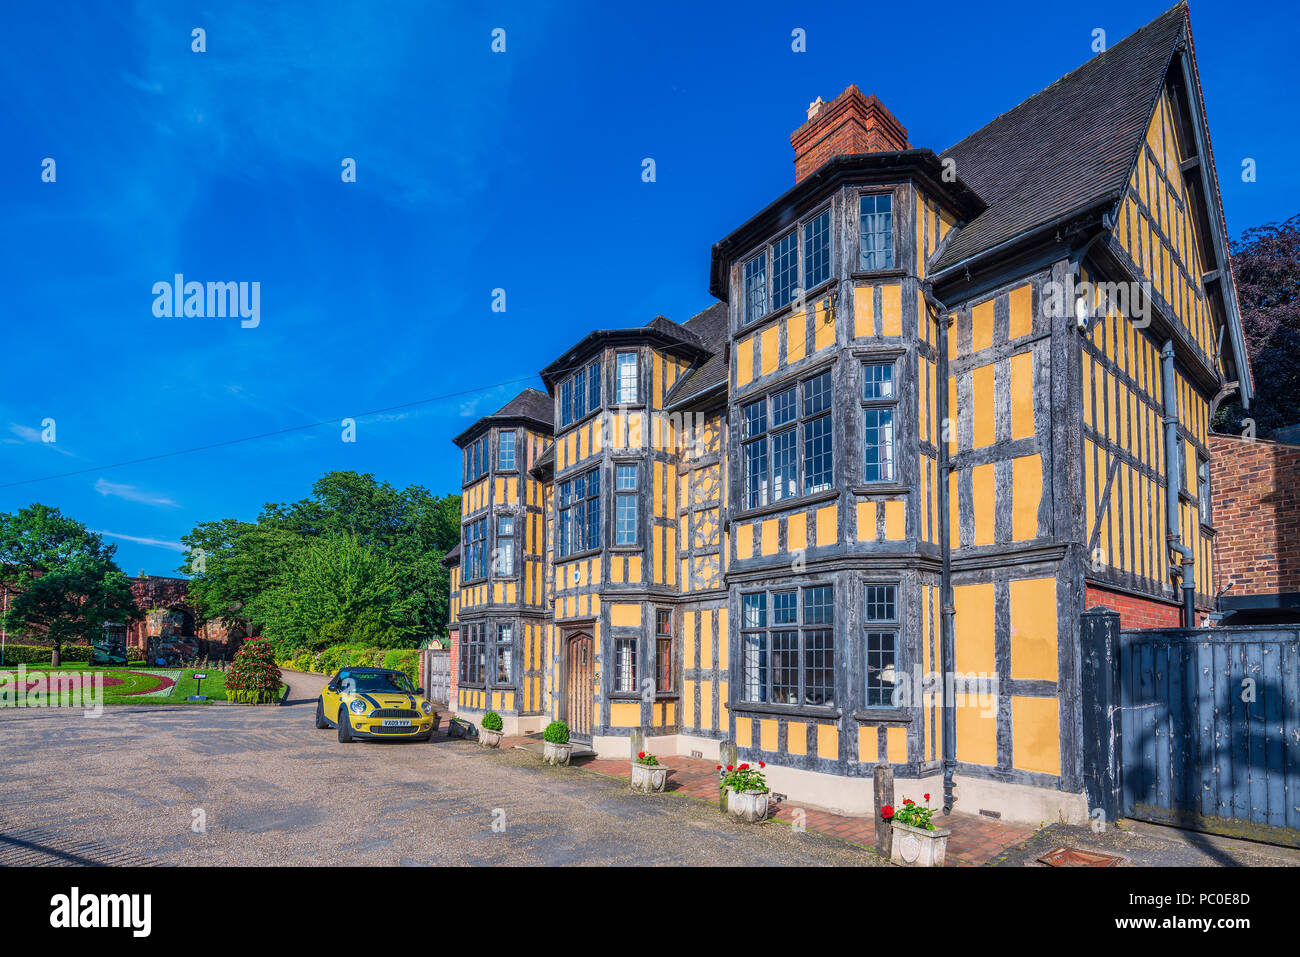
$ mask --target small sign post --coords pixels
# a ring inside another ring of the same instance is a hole
[[[206,697],[197,692],[201,692],[201,681],[209,676],[204,672],[195,672],[193,676],[196,679],[196,694],[189,696],[188,700],[195,701],[202,701],[207,700]]]

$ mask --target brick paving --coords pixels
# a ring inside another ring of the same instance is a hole
[[[984,866],[1006,850],[1030,839],[1038,830],[1030,826],[1004,822],[980,816],[954,812],[946,817],[941,815],[935,819],[952,831],[947,847],[946,863],[955,866]],[[806,829],[858,845],[872,848],[875,838],[875,824],[873,816],[840,814],[828,810],[787,801],[776,806],[772,818],[793,824],[797,811],[802,811]],[[715,804],[719,803],[716,762],[678,756],[673,756],[666,791],[694,798]],[[630,780],[630,764],[628,760],[588,758],[574,761],[575,765],[601,774],[626,780]],[[524,743],[526,739],[504,739],[503,748]]]

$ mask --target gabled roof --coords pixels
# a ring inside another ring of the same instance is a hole
[[[542,370],[540,374],[549,389],[584,362],[591,354],[607,345],[647,342],[667,351],[675,351],[694,357],[707,355],[707,351],[699,338],[685,327],[662,316],[657,316],[643,326],[627,328],[595,330],[587,335],[561,356]]]
[[[460,563],[461,555],[461,546],[458,541],[444,556],[442,560],[442,564],[447,567],[451,567]]]
[[[728,367],[729,311],[726,304],[719,301],[693,317],[684,324],[686,328],[699,338],[709,354],[675,384],[666,399],[665,405],[670,409],[691,404],[720,389],[725,389],[728,381]]]
[[[463,447],[483,432],[493,427],[502,427],[521,424],[533,427],[548,435],[553,433],[554,402],[548,395],[532,388],[526,388],[493,414],[480,418],[453,440],[459,446]]]
[[[1187,24],[1187,6],[1181,3],[943,152],[954,161],[956,174],[988,203],[988,208],[960,230],[933,266],[934,272],[949,268],[1069,215],[1119,201],[1125,189],[1178,39]]]

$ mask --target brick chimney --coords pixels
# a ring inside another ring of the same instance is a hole
[[[905,150],[908,146],[906,130],[874,95],[867,97],[854,85],[850,85],[829,104],[819,98],[809,106],[807,122],[791,134],[791,143],[795,151],[794,165],[797,183],[833,157],[844,154]]]

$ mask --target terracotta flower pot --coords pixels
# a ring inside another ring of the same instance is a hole
[[[928,830],[892,821],[891,861],[896,864],[921,867],[936,867],[944,865],[947,839],[952,831],[945,829]]]
[[[489,748],[499,748],[503,735],[503,731],[494,731],[480,727],[479,732],[479,742],[481,746]]]
[[[761,822],[768,817],[770,792],[753,790],[740,792],[728,787],[725,794],[727,814],[734,820],[751,823]]]
[[[649,765],[641,764],[634,761],[631,765],[631,786],[633,790],[647,793],[664,792],[666,784],[667,776],[670,770],[667,766],[661,764]]]
[[[554,766],[569,766],[573,745],[569,742],[559,743],[544,741],[543,759],[546,764]]]

